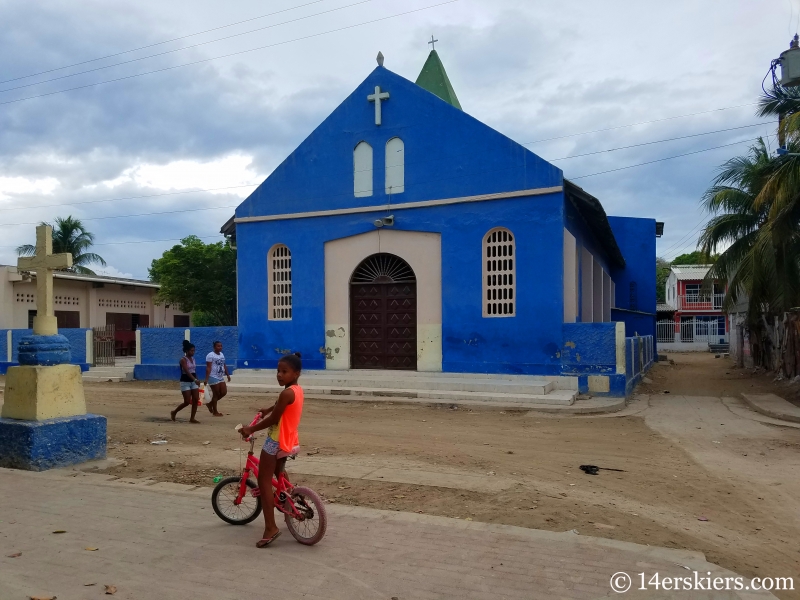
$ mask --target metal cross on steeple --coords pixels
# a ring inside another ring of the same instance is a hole
[[[435,50],[435,43],[439,41],[438,39],[434,39],[434,37],[432,34],[431,39],[428,43],[429,44],[432,46],[432,50]]]

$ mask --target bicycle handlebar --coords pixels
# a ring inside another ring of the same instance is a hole
[[[261,414],[259,411],[249,425],[251,427],[257,423],[261,418]],[[240,432],[243,427],[240,423],[235,427],[235,431]],[[245,439],[245,441],[250,441],[255,438],[252,435]]]

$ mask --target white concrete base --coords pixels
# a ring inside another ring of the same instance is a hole
[[[709,346],[708,342],[671,342],[673,343],[665,342],[658,342],[657,345],[659,351],[673,352],[709,352]]]
[[[434,401],[518,405],[534,404],[539,405],[572,405],[578,393],[577,378],[447,373],[432,373],[413,371],[352,370],[348,371],[305,371],[299,381],[308,396],[332,396],[389,397],[423,399]],[[256,393],[278,393],[281,389],[275,380],[273,370],[258,370],[240,369],[228,387],[233,391]]]
[[[62,364],[51,366],[17,366],[9,368],[6,376],[5,397],[1,417],[22,420],[35,421],[86,414],[86,405],[83,388],[80,367],[76,365]]]

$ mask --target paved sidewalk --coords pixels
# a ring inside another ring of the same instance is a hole
[[[771,417],[782,420],[791,422],[800,423],[800,408],[780,397],[774,394],[749,394],[742,393],[742,396],[749,407],[758,412]]]
[[[67,471],[32,473],[0,469],[0,596],[2,600],[55,595],[61,600],[102,598],[105,583],[117,586],[116,599],[138,600],[275,598],[416,600],[447,598],[494,600],[532,598],[672,598],[673,592],[630,592],[621,597],[610,590],[609,577],[619,571],[686,577],[692,570],[728,578],[735,574],[708,563],[700,553],[650,547],[566,533],[557,533],[420,515],[329,505],[329,530],[321,544],[310,548],[299,545],[286,533],[273,548],[258,550],[253,547],[261,532],[259,522],[243,527],[227,526],[211,512],[208,487],[187,491],[190,487],[135,480],[114,480],[110,476]],[[768,593],[692,592],[686,598],[772,598]]]

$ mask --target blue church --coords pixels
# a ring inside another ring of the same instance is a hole
[[[464,112],[435,49],[415,83],[386,69],[380,54],[377,67],[238,208],[221,230],[238,248],[238,367],[271,369],[285,352],[302,351],[306,369],[375,369],[444,372],[521,374],[580,377],[581,388],[619,394],[637,368],[652,362],[656,302],[655,269],[656,220],[607,216],[599,200],[564,178],[562,170]],[[634,341],[649,338],[649,346]]]

